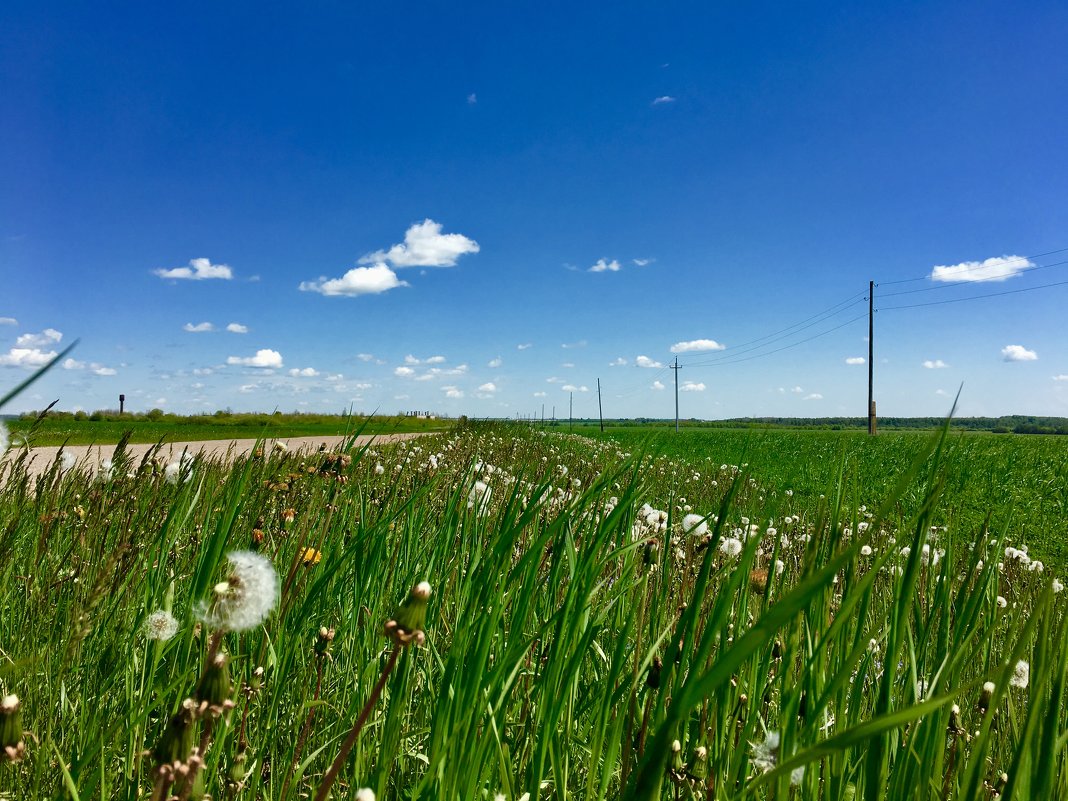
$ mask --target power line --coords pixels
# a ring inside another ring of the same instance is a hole
[[[1062,281],[1053,283],[994,293],[989,293],[982,295],[912,304],[882,307],[877,311],[899,310],[926,306],[939,305],[977,300],[1032,291],[1066,285],[1068,285],[1068,281]]]
[[[978,282],[973,282],[965,281],[963,282],[955,281],[943,283],[933,286],[887,293],[880,293],[880,297],[884,298],[902,295],[919,293],[958,287]],[[1017,273],[1016,275],[1030,274],[1042,269],[1062,266],[1068,264],[1068,260],[1036,266],[1027,270],[1026,273]],[[899,282],[889,282],[892,283],[901,283]],[[1008,278],[1013,276],[1005,276]]]
[[[1015,257],[1004,264],[1016,264],[1029,263],[1031,259],[1035,259],[1064,252],[1068,252],[1068,248],[1062,248],[1046,252],[1027,256]],[[887,286],[926,280],[930,279],[930,274],[921,277],[880,282],[877,285]],[[980,264],[973,268],[970,268],[960,271],[961,273],[990,268]]]
[[[763,348],[775,342],[780,341],[828,320],[867,299],[866,294],[862,292],[843,302],[849,305],[840,304],[814,316],[774,333],[734,348],[729,353],[701,361],[688,363],[682,366],[705,366],[717,364],[726,360],[732,360],[737,356]]]
[[[860,320],[868,317],[868,312],[864,313],[836,326],[806,338],[770,351],[740,358],[732,359],[726,359],[708,364],[699,364],[681,365],[681,367],[704,366],[717,366],[742,362],[760,358],[784,351],[829,334]]]

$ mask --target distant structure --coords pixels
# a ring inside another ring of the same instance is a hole
[[[124,413],[125,394],[119,394],[119,404],[120,402],[119,413],[120,415]]]
[[[437,415],[429,411],[405,411],[402,416],[423,419],[436,419]]]

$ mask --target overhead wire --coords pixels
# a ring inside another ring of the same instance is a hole
[[[1003,264],[1007,265],[1027,263],[1034,259],[1065,252],[1068,252],[1068,248],[1062,248],[1041,253],[1027,256],[1014,257]],[[921,277],[878,282],[877,285],[888,286],[927,280],[932,276],[928,274]],[[973,272],[977,270],[990,269],[979,262],[976,267],[959,271],[960,273]]]
[[[988,283],[993,279],[987,279],[982,281],[957,281],[940,283],[934,286],[908,290],[901,290],[896,292],[878,293],[880,298],[892,297],[900,295],[911,294],[953,288],[957,288],[977,283]],[[1026,273],[1021,272],[1013,275],[1028,275],[1042,269],[1051,268],[1061,266],[1068,264],[1068,260],[1061,261],[1042,265],[1037,265],[1026,270]],[[1014,276],[1006,276],[1007,279]]]
[[[897,310],[970,301],[1028,292],[1060,286],[1068,285],[1068,281],[1062,281],[1047,284],[999,292],[961,298],[953,298],[942,300],[911,304],[891,306],[880,306],[877,311]]]

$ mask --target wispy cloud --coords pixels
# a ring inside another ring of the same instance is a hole
[[[499,355],[493,359],[490,360],[487,364],[488,367],[493,369],[500,368],[503,364],[503,360]]]
[[[532,343],[522,343],[517,345],[517,350],[521,351],[529,349],[534,346]]]
[[[588,344],[586,340],[580,340],[575,342],[569,343],[562,343],[560,348],[567,349],[576,349],[585,348]]]
[[[307,367],[305,368],[293,368],[288,371],[290,376],[297,377],[316,377],[320,375],[319,371],[311,367]]]
[[[726,346],[712,339],[697,339],[695,340],[678,342],[671,346],[670,352],[675,353],[699,352],[708,351],[719,351],[724,350]]]
[[[486,393],[495,393],[497,389],[496,385],[492,382],[486,382],[478,387],[478,391]]]
[[[1013,362],[1034,361],[1039,358],[1036,352],[1028,349],[1021,345],[1007,345],[1001,351],[1004,361]]]
[[[573,392],[586,392],[590,391],[586,385],[578,386],[571,384],[566,384],[561,387],[562,391]]]
[[[866,364],[866,357],[847,357],[845,360],[845,364],[853,366],[862,365]]]
[[[72,370],[86,370],[95,375],[104,377],[117,375],[117,370],[96,362],[92,362],[88,363],[71,358],[67,358],[62,364],[63,369]]]
[[[477,104],[477,93],[471,93],[467,95],[466,101],[468,105],[473,105]]]
[[[989,258],[983,261],[968,261],[953,265],[942,265],[934,267],[929,277],[934,281],[945,282],[977,282],[1004,281],[1036,266],[1026,256],[1005,256]]]
[[[196,333],[209,332],[214,331],[214,325],[210,322],[205,321],[197,324],[187,323],[183,326],[183,330],[187,332]]]
[[[649,265],[655,262],[655,258],[635,258],[631,260],[636,266],[640,267],[644,267]]]
[[[810,393],[802,399],[806,401],[811,400],[823,400],[823,395],[819,393]]]
[[[394,375],[401,377],[410,377],[414,375],[415,371],[413,368],[405,366],[399,366],[394,369]]]
[[[395,268],[416,267],[453,267],[461,255],[477,253],[481,250],[477,242],[461,234],[442,234],[442,225],[428,218],[422,222],[411,225],[406,231],[403,243],[396,244],[387,250],[381,250],[370,253],[360,258],[359,263],[363,264],[389,262]]]
[[[16,339],[16,346],[23,348],[41,348],[50,346],[60,342],[64,334],[53,328],[47,328],[39,333],[29,333],[21,335]]]
[[[656,379],[651,386],[652,389],[657,390],[663,390],[667,387],[660,381]]]
[[[656,106],[659,105],[668,104],[676,102],[676,98],[672,96],[666,95],[656,97],[652,102],[652,105]]]
[[[618,357],[608,364],[611,367],[616,367],[625,366],[628,364],[627,360],[622,357]]]
[[[227,360],[227,364],[258,368],[279,369],[283,367],[283,359],[281,354],[277,351],[270,349],[259,349],[254,356],[244,357],[230,356]]]
[[[1068,382],[1068,374],[1060,374],[1052,376],[1052,380],[1059,382]]]
[[[446,397],[452,399],[459,399],[464,398],[465,394],[464,391],[454,386],[444,386],[440,388],[445,392]]]
[[[679,392],[702,392],[706,390],[705,383],[699,382],[686,381],[679,386]]]
[[[231,333],[240,334],[244,334],[248,333],[249,329],[246,325],[234,322],[230,322],[226,327],[226,330]]]
[[[214,264],[207,258],[195,258],[189,261],[189,266],[153,270],[154,274],[164,279],[179,280],[199,280],[216,279],[229,280],[233,278],[232,269],[226,264]]]
[[[642,368],[664,368],[663,364],[644,355],[638,355],[635,360],[635,365]]]
[[[326,296],[343,296],[352,297],[371,294],[380,294],[395,288],[409,285],[406,281],[401,281],[386,263],[377,263],[370,267],[357,267],[349,270],[342,277],[329,279],[322,275],[318,280],[301,282],[299,286],[300,290],[320,293]]]
[[[614,259],[608,260],[601,258],[592,266],[587,271],[595,273],[606,272],[618,272],[621,268],[619,261]]]
[[[14,326],[18,324],[17,319],[12,317],[0,317],[0,325],[10,325]]]
[[[948,364],[939,358],[934,360],[925,360],[922,364],[923,367],[927,369],[941,369],[948,368]]]

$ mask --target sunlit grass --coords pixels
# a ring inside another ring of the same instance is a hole
[[[26,475],[17,456],[0,470],[0,697],[17,695],[24,752],[0,767],[0,791],[12,798],[147,798],[161,791],[248,799],[315,797],[334,758],[342,754],[332,797],[353,798],[360,787],[388,799],[846,798],[1054,798],[1066,796],[1063,597],[1053,569],[1037,569],[1011,526],[996,529],[961,513],[955,496],[985,478],[978,467],[961,472],[954,439],[919,438],[882,466],[886,478],[871,489],[854,454],[829,451],[821,489],[749,451],[748,465],[714,446],[660,456],[651,443],[599,441],[487,424],[387,447],[312,456],[273,451],[229,465],[201,459],[174,467],[117,456],[103,480],[57,464],[39,479]],[[277,573],[277,595],[262,622],[237,631],[217,605],[238,587],[234,551],[259,553]],[[431,584],[424,643],[397,651],[383,630],[413,586]],[[194,780],[160,780],[203,744]],[[210,673],[222,657],[229,681]]]

